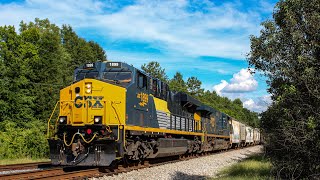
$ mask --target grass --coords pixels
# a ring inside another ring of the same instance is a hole
[[[268,179],[272,179],[270,175],[271,165],[271,163],[260,154],[256,155],[251,156],[244,160],[225,169],[224,169],[218,174],[219,178],[215,178],[215,179],[224,180],[248,180],[246,179],[255,180]]]
[[[26,163],[41,162],[46,162],[51,160],[49,159],[36,159],[26,158],[22,158],[20,159],[0,159],[0,165],[18,164]]]

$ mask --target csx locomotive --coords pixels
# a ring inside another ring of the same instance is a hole
[[[60,100],[56,106],[59,110],[58,118],[54,124],[50,121],[53,113],[48,122],[48,139],[50,150],[50,158],[53,165],[92,166],[107,166],[120,161],[142,161],[146,159],[205,152],[227,149],[233,146],[240,146],[259,143],[259,129],[254,129],[238,122],[229,116],[203,103],[185,93],[170,91],[167,84],[125,63],[119,62],[96,62],[85,64],[76,69],[74,75],[74,81],[71,85],[60,90]]]

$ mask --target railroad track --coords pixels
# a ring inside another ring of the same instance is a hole
[[[18,164],[4,165],[0,165],[0,173],[1,171],[5,171],[20,170],[29,169],[44,168],[49,167],[51,166],[50,162],[38,162],[34,163],[30,163]]]
[[[21,173],[9,174],[0,175],[0,179],[6,180],[25,179],[47,179],[51,180],[64,179],[85,179],[94,177],[109,176],[140,169],[152,167],[176,162],[183,161],[196,158],[210,155],[219,154],[226,151],[221,151],[219,152],[210,152],[199,154],[195,154],[183,156],[179,156],[155,159],[151,161],[145,161],[141,163],[137,163],[126,165],[118,165],[112,169],[108,168],[96,168],[92,167],[88,168],[84,168],[81,170],[79,170],[79,167],[70,167],[69,169],[60,167],[58,168],[45,169],[41,170],[25,172]],[[227,151],[234,151],[237,149],[230,149]]]
[[[84,179],[94,177],[100,177],[105,175],[109,176],[114,175],[121,173],[148,167],[150,167],[149,163],[145,162],[143,163],[145,164],[140,164],[132,165],[125,167],[121,165],[120,165],[113,169],[99,168],[85,168],[82,170],[75,170],[80,168],[78,167],[72,167],[71,171],[70,168],[66,172],[66,168],[61,167],[57,168],[48,169],[33,171],[23,172],[19,173],[5,174],[0,175],[0,179],[3,180],[29,179],[47,179],[51,180],[64,179]]]

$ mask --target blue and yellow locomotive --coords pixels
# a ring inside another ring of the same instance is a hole
[[[97,62],[95,63],[88,63],[76,69],[74,75],[74,83],[60,91],[60,100],[57,104],[59,115],[54,126],[48,121],[48,129],[50,156],[53,164],[58,165],[99,166],[108,166],[120,160],[133,161],[170,156],[226,149],[230,148],[232,144],[230,137],[231,117],[204,104],[185,93],[170,91],[167,84],[125,63],[117,62]]]

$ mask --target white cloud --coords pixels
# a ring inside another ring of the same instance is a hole
[[[255,107],[255,103],[253,99],[249,99],[245,101],[244,100],[243,105],[244,107],[249,109],[253,109]]]
[[[250,73],[248,69],[241,69],[240,72],[234,74],[232,79],[231,79],[229,83],[225,80],[222,80],[220,84],[214,86],[213,89],[218,93],[216,94],[222,95],[222,93],[237,93],[248,92],[256,90],[258,86],[258,82],[254,79],[253,75]]]
[[[44,18],[48,18],[54,23],[60,25],[64,23],[69,24],[76,28],[93,28],[107,39],[127,39],[138,41],[151,43],[154,47],[169,53],[173,53],[190,56],[212,56],[239,59],[243,59],[245,53],[249,51],[249,35],[258,33],[261,17],[253,10],[249,12],[243,12],[239,10],[237,4],[225,3],[218,5],[212,2],[207,1],[201,11],[189,11],[190,2],[184,0],[174,1],[156,1],[138,0],[134,4],[119,8],[111,1],[85,0],[76,1],[70,0],[58,0],[54,1],[48,0],[28,0],[23,3],[0,4],[0,25],[11,24],[17,25],[21,20],[28,21],[32,21],[35,17]],[[192,3],[201,3],[195,1]]]
[[[272,102],[271,99],[270,95],[267,95],[259,97],[254,100],[250,98],[243,102],[243,106],[248,109],[252,110],[250,111],[262,112],[266,110],[267,108],[271,103]]]
[[[229,82],[225,80],[221,80],[221,83],[217,84],[218,85],[213,86],[213,89],[218,95],[227,97],[233,100],[237,98],[240,98],[243,103],[243,106],[248,109],[252,111],[258,112],[262,112],[266,110],[271,101],[270,95],[260,95],[266,93],[261,91],[262,90],[257,90],[258,86],[258,82],[254,79],[254,76],[247,70],[249,69],[241,69],[240,71],[234,74],[233,75]]]
[[[215,90],[218,95],[222,95],[221,91],[228,85],[228,82],[224,80],[221,80],[221,83],[213,86],[214,92]]]

